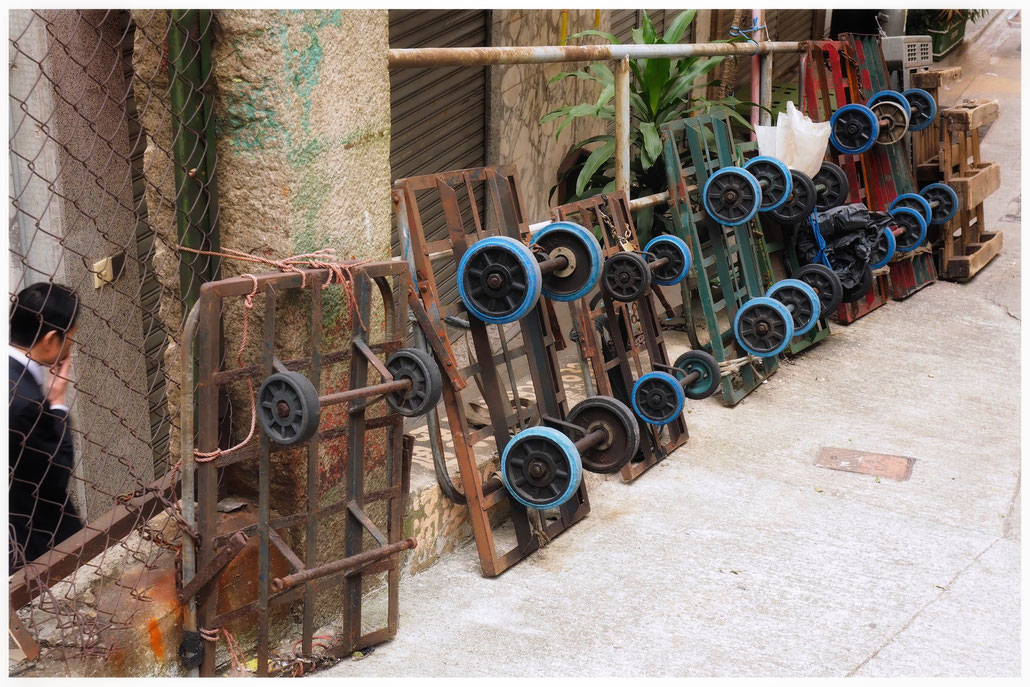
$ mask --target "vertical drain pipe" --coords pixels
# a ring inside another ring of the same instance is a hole
[[[212,88],[212,35],[213,15],[210,10],[170,10],[167,35],[172,135],[172,159],[174,171],[176,228],[179,245],[200,250],[219,251],[215,142]],[[186,317],[181,348],[181,445],[182,477],[181,499],[184,518],[190,527],[197,529],[194,502],[194,467],[193,457],[195,419],[194,387],[198,370],[195,348],[198,314],[195,308],[202,283],[220,278],[220,262],[218,258],[180,250],[179,261],[180,292]],[[199,641],[196,596],[184,608],[184,641],[188,632],[192,640],[180,648],[180,655],[189,676],[198,676],[204,643]],[[183,584],[194,577],[197,565],[196,552],[192,541],[183,534]]]
[[[207,93],[211,74],[211,55],[210,32],[212,17],[211,10],[171,10],[169,16],[168,41],[168,56],[173,146],[172,150],[176,195],[175,199],[177,235],[180,246],[201,250],[218,250],[220,245],[215,229],[214,138],[211,96]],[[214,278],[219,271],[217,259],[184,251],[180,255],[180,285],[184,311],[188,313],[197,301],[201,284]]]

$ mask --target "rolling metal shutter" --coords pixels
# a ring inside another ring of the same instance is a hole
[[[779,41],[800,41],[811,40],[821,34],[822,26],[815,27],[818,12],[812,10],[767,10],[766,23],[772,40]],[[799,55],[792,53],[774,55],[773,62],[773,82],[790,81],[796,81],[796,72],[799,62]]]
[[[451,68],[403,69],[390,71],[391,95],[391,176],[396,179],[486,165],[487,100],[489,67],[456,67]],[[389,10],[389,43],[391,48],[446,47],[475,47],[489,45],[489,11]],[[439,294],[442,304],[458,299],[453,259],[441,261],[437,274]],[[422,215],[424,229],[430,241],[445,237],[446,229],[440,207]],[[392,236],[392,255],[401,255],[397,232],[395,227]],[[484,212],[485,200],[481,189],[476,197],[480,214]]]

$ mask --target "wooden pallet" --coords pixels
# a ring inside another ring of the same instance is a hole
[[[895,258],[889,263],[890,275],[890,291],[892,299],[900,301],[910,296],[917,291],[935,282],[937,278],[937,273],[932,252],[926,245],[914,251]]]
[[[1003,234],[986,231],[984,201],[1000,187],[1000,165],[996,162],[983,162],[980,155],[979,128],[997,120],[999,113],[998,102],[993,100],[973,100],[940,111],[942,134],[939,154],[941,175],[944,181],[955,190],[959,199],[959,209],[954,218],[942,228],[938,240],[939,271],[942,278],[959,281],[969,280],[1001,251]]]
[[[943,181],[939,176],[939,157],[941,136],[940,119],[936,117],[927,128],[910,134],[912,159],[917,181],[917,185],[921,188],[927,184]],[[925,90],[932,96],[935,102],[940,103],[940,92],[942,87],[959,79],[961,75],[961,67],[952,67],[948,68],[935,68],[922,72],[918,72],[912,75],[912,87]]]

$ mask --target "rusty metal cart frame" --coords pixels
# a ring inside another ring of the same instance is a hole
[[[719,363],[738,367],[738,374],[723,376],[721,381],[724,403],[734,406],[778,369],[778,358],[730,358],[737,346],[733,333],[732,322],[739,308],[747,301],[765,293],[759,261],[766,256],[760,232],[756,232],[754,220],[735,227],[725,227],[709,219],[703,210],[699,195],[709,176],[719,168],[737,164],[728,115],[702,115],[694,118],[676,120],[662,125],[663,157],[669,183],[670,207],[678,236],[688,242],[692,252],[698,292],[709,334],[708,344],[700,342],[693,325],[690,287],[687,280],[681,282],[684,320],[693,345],[710,351]],[[718,301],[712,295],[716,279],[723,295]],[[725,312],[729,325],[724,329],[718,319],[719,312]],[[690,163],[685,167],[679,153],[683,149]],[[708,141],[704,129],[711,135],[712,143]]]
[[[502,326],[496,324],[501,351],[492,344],[488,325],[475,317],[468,317],[476,358],[459,370],[447,334],[446,318],[466,314],[463,302],[441,303],[433,261],[442,257],[458,262],[468,247],[476,241],[499,234],[520,240],[529,232],[514,165],[467,169],[395,180],[393,198],[403,254],[412,272],[413,285],[430,319],[426,328],[449,351],[443,364],[452,382],[444,384],[444,404],[483,574],[495,577],[541,546],[536,530],[549,542],[589,513],[586,485],[581,483],[576,493],[558,509],[558,517],[548,523],[544,517],[534,523],[528,509],[510,497],[497,475],[484,480],[476,461],[475,446],[492,435],[499,456],[511,437],[509,427],[566,419],[567,402],[556,354],[562,344],[550,301],[542,297],[518,323],[523,343],[510,349]],[[514,382],[508,398],[496,366],[505,365],[511,378],[516,361],[525,358],[537,399],[527,407],[523,406]],[[490,424],[478,430],[470,430],[465,416],[461,392],[471,379],[482,392],[489,412]],[[431,194],[433,205],[442,207],[449,236],[430,243],[424,233],[418,194]],[[499,554],[490,512],[507,504],[516,534],[516,545]],[[476,205],[474,185],[485,184],[487,195],[486,207],[495,214],[497,229],[488,228]],[[430,441],[443,445],[438,429],[430,428]],[[468,213],[461,212],[461,197],[468,199]]]
[[[661,297],[660,286],[654,285],[634,303],[617,302],[600,288],[601,307],[592,307],[590,295],[568,303],[577,334],[579,347],[585,362],[583,376],[592,380],[598,394],[614,397],[629,405],[635,374],[637,378],[647,372],[640,356],[646,353],[649,369],[669,372],[673,369],[666,349],[654,303],[655,294]],[[556,220],[577,222],[588,228],[599,228],[603,259],[626,250],[639,251],[640,247],[632,221],[626,193],[619,191],[592,197],[552,208],[552,215]],[[641,447],[640,458],[632,460],[621,469],[621,478],[628,482],[637,478],[687,441],[688,433],[686,422],[681,415],[672,422],[660,427],[638,420],[641,434],[647,440]],[[610,361],[605,361],[595,323],[600,314],[606,315],[616,357]],[[628,335],[625,342],[620,333],[620,323],[626,324]],[[611,370],[618,371],[610,377]]]
[[[218,390],[226,384],[264,379],[276,371],[304,371],[318,391],[324,367],[349,361],[348,390],[335,393],[349,403],[344,424],[321,428],[308,442],[290,448],[273,444],[265,434],[238,449],[196,464],[198,505],[196,514],[200,541],[195,573],[183,586],[184,601],[197,595],[197,628],[216,629],[255,612],[258,617],[257,674],[267,676],[269,663],[269,617],[272,607],[298,600],[303,601],[302,654],[311,656],[316,598],[321,591],[336,590],[344,596],[343,634],[327,649],[337,657],[388,640],[396,634],[398,623],[399,552],[415,544],[401,537],[408,492],[412,441],[403,435],[403,418],[393,412],[366,418],[367,412],[376,402],[367,391],[370,364],[387,381],[393,379],[378,358],[402,347],[407,316],[408,273],[403,263],[382,262],[352,265],[346,289],[353,295],[352,338],[346,350],[322,351],[323,287],[331,272],[323,269],[240,277],[204,284],[197,306],[198,381],[196,449],[201,453],[218,451]],[[223,305],[227,299],[247,297],[253,291],[263,298],[262,363],[225,371],[219,358]],[[258,522],[235,532],[217,534],[218,469],[245,461],[258,462]],[[220,614],[217,610],[217,587],[212,583],[250,535],[259,537],[258,600]],[[289,290],[310,292],[310,357],[280,362],[274,353],[277,301]],[[272,517],[270,510],[271,455],[277,451],[306,450],[306,511]],[[347,455],[344,498],[319,507],[318,461],[320,444],[346,436]],[[388,599],[386,626],[365,633],[362,628],[362,583],[367,575],[387,573]],[[347,513],[344,537],[346,558],[328,563],[318,561],[319,519]],[[385,429],[385,483],[366,493],[366,431]],[[372,343],[369,330],[373,283],[382,297],[384,321],[383,341]],[[305,550],[296,555],[275,530],[304,526]],[[291,574],[281,579],[270,580],[271,549],[273,545],[288,563]],[[215,644],[207,637],[200,675],[215,675]],[[386,527],[381,531],[367,514],[370,505],[384,503]],[[193,481],[194,460],[183,460],[184,485]],[[192,337],[184,340],[184,351],[192,348]]]

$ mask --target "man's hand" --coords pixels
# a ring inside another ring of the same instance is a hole
[[[50,367],[50,383],[47,395],[47,400],[51,406],[56,405],[66,405],[66,401],[68,381],[68,376],[70,373],[71,357],[67,356],[61,363]]]

